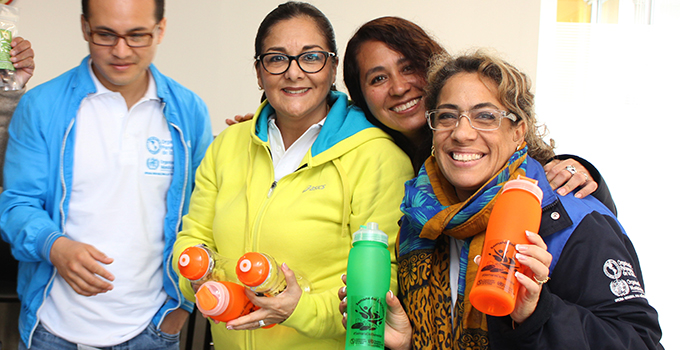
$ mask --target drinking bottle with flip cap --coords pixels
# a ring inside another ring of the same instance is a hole
[[[391,265],[391,259],[388,247],[388,235],[378,229],[378,223],[370,222],[353,234],[353,245],[349,254],[347,270],[347,318],[346,349],[384,349],[384,335],[386,304],[386,295],[390,287]]]
[[[515,258],[515,244],[529,244],[525,231],[538,232],[542,213],[541,204],[543,193],[534,180],[526,177],[520,177],[509,181],[503,186],[490,215],[478,271],[469,296],[471,304],[478,310],[486,314],[494,316],[508,316],[514,309],[518,291],[520,285],[515,276],[515,272],[522,268]]]
[[[267,254],[255,252],[250,252],[243,255],[237,262],[236,273],[239,281],[256,293],[260,295],[271,296],[275,296],[281,293],[286,289],[287,285],[284,274],[280,266],[273,257]],[[303,291],[310,292],[311,290],[310,284],[306,278],[302,277],[300,273],[296,272],[297,281]]]
[[[185,249],[181,254],[178,261],[178,268],[181,275],[188,279],[193,283],[202,283],[208,281],[237,281],[236,277],[233,272],[235,267],[235,261],[220,255],[205,245],[196,245]]]
[[[203,283],[196,293],[196,305],[200,312],[205,315],[216,321],[227,322],[250,313],[260,308],[256,306],[255,307],[245,294],[245,287],[237,283],[224,281],[208,281]],[[276,324],[272,324],[262,328],[270,328]]]

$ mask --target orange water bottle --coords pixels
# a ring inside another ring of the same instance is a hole
[[[208,281],[236,281],[236,277],[233,272],[235,268],[235,261],[220,255],[205,245],[197,245],[185,249],[181,254],[178,260],[178,269],[181,275],[188,279],[193,283],[202,283]]]
[[[247,314],[258,309],[246,296],[243,286],[233,282],[217,281],[208,281],[203,283],[196,293],[196,305],[200,312],[216,321],[226,322]]]
[[[275,296],[283,292],[287,287],[287,283],[285,277],[281,268],[274,258],[267,254],[255,252],[250,252],[243,255],[237,262],[236,273],[239,281],[258,294],[266,296]],[[311,292],[310,283],[298,272],[296,272],[297,281],[303,291],[307,292]]]
[[[515,244],[529,244],[525,231],[538,232],[542,213],[541,204],[543,193],[537,185],[535,180],[523,177],[508,181],[503,187],[491,212],[486,232],[479,268],[469,296],[471,304],[478,310],[486,314],[494,316],[507,316],[514,310],[518,291],[520,285],[515,276],[515,271],[520,270],[521,266],[515,258]]]

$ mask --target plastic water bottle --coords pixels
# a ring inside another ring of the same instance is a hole
[[[525,231],[538,232],[542,213],[541,204],[543,194],[541,190],[532,179],[523,178],[506,182],[494,206],[490,215],[478,271],[469,296],[471,304],[478,310],[486,314],[494,316],[506,316],[514,311],[519,285],[514,273],[522,267],[515,258],[515,244],[529,244]]]
[[[384,349],[384,334],[386,303],[385,298],[390,286],[391,264],[390,253],[388,249],[388,235],[378,229],[378,223],[370,222],[353,234],[353,246],[350,251],[347,269],[347,322],[346,349]]]
[[[208,281],[236,281],[236,277],[233,272],[235,267],[235,261],[227,258],[221,255],[204,245],[197,245],[185,249],[181,254],[178,261],[178,269],[180,274],[194,283],[202,283]]]
[[[288,286],[280,266],[273,257],[267,254],[255,252],[250,252],[243,255],[237,262],[236,273],[239,281],[248,287],[257,294],[271,297],[282,293]],[[297,281],[303,291],[307,292],[311,291],[310,283],[298,272],[296,272]]]
[[[208,281],[203,283],[196,293],[196,305],[200,312],[216,321],[226,322],[247,314],[258,309],[246,296],[243,286],[233,282],[217,281]]]

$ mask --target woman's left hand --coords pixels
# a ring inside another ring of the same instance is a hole
[[[227,329],[240,330],[254,330],[262,327],[259,321],[263,321],[266,326],[283,322],[293,313],[299,301],[302,294],[302,290],[298,283],[294,273],[285,263],[281,265],[281,269],[284,273],[287,285],[285,291],[273,297],[258,296],[247,287],[245,291],[247,296],[252,302],[256,306],[260,307],[260,309],[226,323]]]
[[[526,274],[518,271],[515,274],[520,286],[514,311],[509,316],[517,323],[522,323],[534,312],[538,303],[543,283],[547,282],[549,278],[549,267],[552,260],[552,256],[547,250],[547,246],[538,234],[527,231],[527,238],[531,244],[518,244],[516,247],[517,252],[515,256],[519,263],[523,265]]]
[[[563,196],[580,187],[580,189],[575,195],[576,198],[582,198],[593,193],[597,190],[598,186],[586,168],[574,159],[569,158],[564,160],[554,159],[543,167],[548,181],[553,189],[557,189],[557,193]]]

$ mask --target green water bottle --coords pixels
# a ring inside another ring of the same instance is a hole
[[[346,349],[384,349],[385,320],[386,306],[385,298],[390,286],[391,264],[390,253],[388,249],[388,235],[378,229],[378,223],[370,222],[353,234],[353,246],[350,251],[347,270],[347,322]]]

